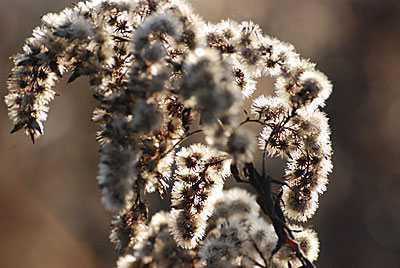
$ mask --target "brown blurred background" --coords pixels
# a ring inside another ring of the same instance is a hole
[[[262,26],[264,32],[295,45],[298,52],[318,63],[318,67],[333,81],[334,91],[327,103],[326,111],[330,117],[334,152],[334,169],[327,192],[321,197],[320,206],[315,216],[310,222],[318,232],[321,244],[321,252],[317,265],[324,268],[347,267],[400,267],[400,34],[400,1],[395,0],[215,0],[189,0],[204,18],[215,22],[228,17],[238,21],[251,19]],[[90,120],[95,103],[88,88],[87,80],[79,79],[69,86],[64,78],[57,86],[59,95],[52,104],[44,135],[34,146],[23,133],[9,134],[12,126],[8,119],[5,104],[0,105],[0,267],[15,268],[114,267],[117,256],[108,240],[108,234],[111,215],[105,211],[100,202],[100,191],[95,180],[98,158],[95,136],[96,126]],[[73,5],[67,0],[0,0],[0,66],[1,98],[6,94],[5,82],[12,65],[8,57],[20,51],[25,39],[40,22],[40,17],[49,12],[58,12]],[[258,96],[263,91],[271,91],[271,82],[265,79],[259,85]],[[282,166],[273,173],[282,174]]]

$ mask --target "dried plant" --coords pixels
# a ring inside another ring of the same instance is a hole
[[[33,141],[44,132],[43,123],[47,117],[49,103],[55,96],[54,85],[69,70],[69,83],[81,76],[88,76],[95,99],[100,102],[93,114],[93,120],[101,126],[97,134],[101,156],[97,180],[102,191],[102,201],[106,208],[117,213],[112,223],[110,238],[122,256],[117,262],[119,267],[313,267],[319,251],[319,243],[315,231],[288,222],[305,222],[316,212],[319,197],[326,189],[328,174],[332,171],[330,133],[326,115],[321,111],[332,90],[331,84],[324,74],[315,69],[315,65],[297,54],[293,46],[263,34],[258,25],[251,22],[237,23],[228,19],[217,24],[205,23],[184,0],[94,0],[85,3],[81,2],[57,14],[47,14],[23,47],[24,52],[13,57],[15,66],[8,79],[9,92],[5,99],[14,127],[11,132],[24,129]],[[156,192],[163,196],[171,186],[171,212],[159,212],[148,220],[148,193]],[[260,76],[275,77],[275,96],[259,96],[253,99],[250,114],[243,105],[243,99],[252,97]],[[266,158],[278,156],[288,161],[283,181],[274,179],[267,173]],[[238,181],[251,185],[257,193],[257,198],[241,189],[223,190],[224,180],[231,175]],[[251,122],[262,126],[258,139],[259,154],[262,158],[262,167],[256,168],[253,164],[258,138],[245,128]],[[181,143],[196,134],[204,136],[204,142],[183,147]],[[273,182],[282,186],[276,193],[270,189]]]

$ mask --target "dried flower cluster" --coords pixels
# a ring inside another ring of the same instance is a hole
[[[224,191],[220,197],[216,199],[213,215],[209,218],[206,229],[206,234],[198,247],[186,250],[176,245],[175,241],[170,232],[171,226],[174,222],[173,216],[165,211],[159,212],[153,216],[141,242],[137,243],[134,247],[134,253],[123,256],[118,261],[118,268],[155,267],[257,267],[266,267],[267,261],[276,245],[277,239],[273,226],[263,218],[260,209],[255,200],[255,196],[251,195],[246,191],[238,188],[233,188],[228,191]],[[319,243],[315,232],[310,229],[303,229],[298,226],[290,226],[296,231],[295,236],[302,250],[309,260],[313,261],[317,259],[319,248]],[[295,268],[302,265],[292,253],[290,247],[286,246],[273,256],[271,261],[275,267],[287,267],[288,260]]]
[[[55,96],[54,85],[69,70],[69,83],[81,76],[88,76],[94,96],[99,103],[93,114],[93,120],[101,126],[97,134],[101,156],[97,180],[102,190],[102,200],[106,208],[116,212],[110,237],[119,253],[126,255],[117,262],[120,267],[266,267],[272,264],[278,267],[311,267],[318,255],[318,240],[314,231],[291,224],[287,221],[307,221],[317,210],[319,195],[326,190],[327,176],[332,171],[330,133],[326,115],[321,110],[333,87],[324,74],[315,69],[315,65],[297,54],[293,46],[263,34],[258,25],[251,22],[238,23],[228,20],[216,24],[206,23],[182,0],[93,0],[79,3],[57,14],[47,14],[42,19],[42,25],[33,31],[33,36],[27,39],[23,53],[14,56],[14,66],[8,80],[9,93],[5,98],[14,127],[12,132],[24,129],[33,141],[43,133],[43,122],[47,119],[48,106]],[[251,98],[256,89],[257,77],[270,76],[276,78],[276,94],[272,96],[259,96],[255,98],[245,120],[241,119],[244,98]],[[269,157],[280,156],[288,161],[282,186],[278,193],[271,192],[270,184],[275,181],[267,174],[265,160]],[[147,193],[158,192],[162,197],[171,185],[171,211],[156,213],[148,224]],[[258,205],[254,197],[241,190],[223,191],[224,180],[232,174],[237,181],[248,183],[258,192]],[[252,164],[258,139],[244,128],[248,123],[256,123],[262,127],[258,143],[263,162],[260,174]],[[198,143],[185,147],[180,146],[188,137],[199,133],[204,134],[204,144]]]

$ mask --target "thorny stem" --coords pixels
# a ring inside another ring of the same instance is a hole
[[[262,171],[264,177],[265,175],[265,168],[266,154],[266,150],[274,135],[276,135],[296,113],[297,112],[297,108],[296,106],[292,106],[292,109],[288,116],[285,117],[284,120],[279,123],[278,127],[275,127],[273,130],[265,143],[264,150],[263,148],[263,152]]]
[[[265,268],[267,267],[263,265],[258,262],[252,258],[248,256],[247,257],[248,259],[252,261],[255,265],[259,267]]]
[[[181,137],[177,143],[173,145],[171,149],[167,150],[165,153],[161,154],[161,157],[159,158],[162,158],[171,152],[178,147],[178,145],[188,138],[189,137],[195,134],[199,133],[203,131],[202,129],[198,129],[200,130],[196,130],[188,133],[183,137]]]
[[[245,124],[245,123],[252,122],[258,123],[262,125],[264,125],[266,124],[262,122],[258,119],[250,119],[250,117],[247,117],[246,119],[239,124],[239,127]]]
[[[254,247],[264,262],[266,266],[268,263],[264,256],[264,255],[260,249],[258,247],[256,243],[252,240],[252,243]]]

